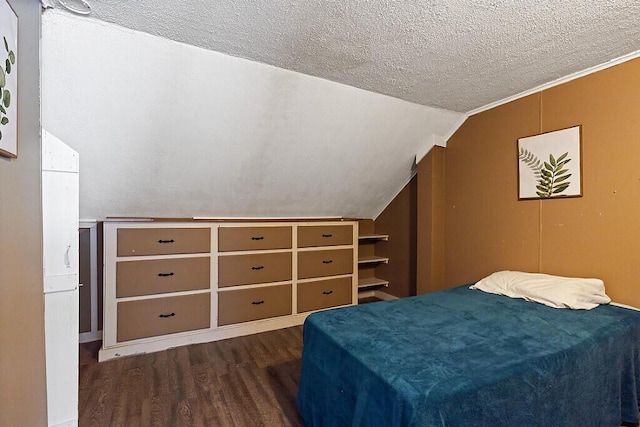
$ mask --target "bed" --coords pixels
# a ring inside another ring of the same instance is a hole
[[[555,309],[539,304],[469,289],[468,285],[430,294],[315,313],[309,316],[304,324],[302,366],[297,405],[305,426],[519,426],[605,426],[638,425],[638,393],[640,385],[640,312],[607,304],[590,310]]]

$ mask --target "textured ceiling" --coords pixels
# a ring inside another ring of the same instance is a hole
[[[598,65],[640,49],[640,0],[418,0],[408,1],[386,0],[337,0],[315,1],[281,0],[136,0],[89,0],[93,17],[137,30],[236,56],[319,77],[421,104],[461,112],[467,112],[564,76]]]

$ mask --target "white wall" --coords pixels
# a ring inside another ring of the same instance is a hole
[[[378,214],[410,177],[414,156],[434,141],[433,135],[446,135],[459,124],[461,115],[408,102],[305,75],[209,51],[56,10],[48,10],[43,14],[42,59],[42,118],[44,126],[81,154],[81,219],[124,215],[157,216],[340,216],[370,217]]]

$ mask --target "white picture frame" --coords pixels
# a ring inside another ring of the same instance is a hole
[[[18,80],[18,63],[17,59],[18,51],[18,17],[6,0],[0,0],[0,115],[0,155],[11,158],[17,158],[17,122]]]
[[[582,170],[581,125],[518,139],[518,170],[519,200],[555,199],[559,198],[582,197]]]

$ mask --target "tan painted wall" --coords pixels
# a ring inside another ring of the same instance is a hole
[[[8,0],[19,18],[18,52],[18,158],[13,160],[0,157],[0,397],[0,426],[46,426],[46,399],[44,333],[44,305],[42,267],[42,215],[40,191],[40,138],[39,75],[40,3],[32,0]]]
[[[470,117],[448,142],[446,152],[445,267],[445,286],[452,286],[477,280],[494,271],[502,269],[537,271],[553,274],[604,278],[608,294],[616,301],[640,307],[640,219],[640,166],[640,60],[636,59]],[[517,201],[517,138],[582,124],[583,170],[583,197],[563,200]]]

